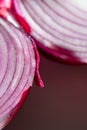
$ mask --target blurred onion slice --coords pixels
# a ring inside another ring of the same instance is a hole
[[[31,30],[31,35],[36,39],[38,46],[47,52],[54,56],[70,63],[87,63],[87,2],[86,0],[80,1],[82,0],[49,0],[14,0],[15,11],[20,15],[23,16],[30,26],[32,31]]]

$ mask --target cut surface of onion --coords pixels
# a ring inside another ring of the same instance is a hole
[[[11,6],[11,4],[12,0],[0,0],[0,8],[5,7],[6,8],[10,8]]]
[[[80,1],[82,0],[49,0],[14,0],[14,4],[16,12],[20,15],[22,15],[31,27],[31,34],[36,40],[39,47],[40,47],[47,52],[57,57],[69,62],[76,63],[87,63],[87,2],[86,0]]]
[[[0,18],[0,130],[11,120],[11,116],[12,114],[15,110],[16,107],[16,110],[19,103],[20,105],[21,98],[23,101],[22,97],[24,94],[24,93],[29,91],[30,87],[32,85],[35,73],[36,65],[35,53],[33,45],[31,38],[26,36],[26,35],[16,28],[11,24]]]

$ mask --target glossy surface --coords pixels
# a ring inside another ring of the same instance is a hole
[[[41,64],[40,69],[41,75],[45,83],[45,88],[39,88],[34,84],[28,97],[25,103],[15,118],[4,130],[52,130],[87,130],[87,65],[83,66],[61,64],[57,62],[54,62],[41,55]]]

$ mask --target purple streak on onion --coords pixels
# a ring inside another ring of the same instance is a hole
[[[31,27],[31,35],[36,39],[37,43],[42,49],[55,56],[69,62],[76,63],[87,63],[87,11],[86,7],[87,3],[85,0],[82,1],[78,0],[67,0],[65,3],[65,0],[50,0],[50,3],[49,0],[24,0],[26,1],[20,0],[14,0],[15,9],[18,14],[25,18],[25,19],[29,24]]]

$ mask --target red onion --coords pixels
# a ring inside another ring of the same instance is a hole
[[[14,114],[18,109],[20,105],[21,105],[23,101],[30,89],[30,86],[32,86],[33,81],[35,74],[35,70],[36,72],[37,80],[39,80],[38,82],[42,87],[43,83],[42,80],[40,78],[39,71],[38,73],[39,65],[39,57],[37,49],[34,42],[29,35],[29,37],[28,38],[22,29],[21,31],[16,28],[11,24],[7,22],[4,19],[0,18],[0,129],[1,129],[10,121]],[[38,54],[38,59],[37,57]]]
[[[25,19],[31,27],[31,34],[36,40],[39,47],[40,47],[49,53],[57,57],[62,59],[62,60],[74,63],[87,63],[87,2],[86,0],[80,1],[82,0],[50,0],[50,3],[49,0],[14,0],[15,9],[18,14],[25,18]]]

